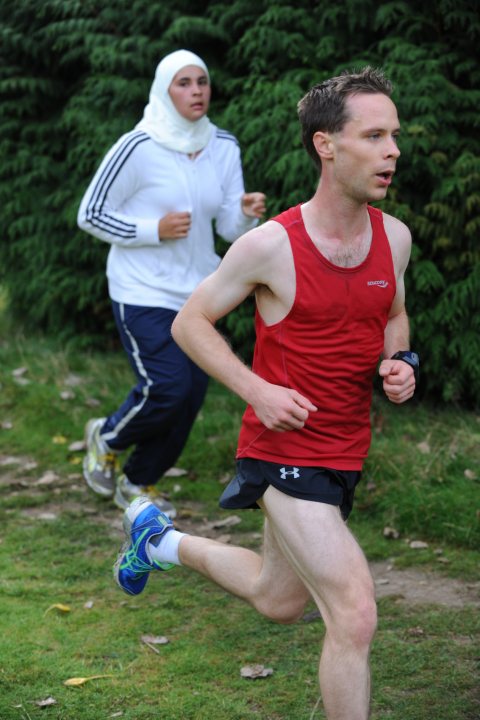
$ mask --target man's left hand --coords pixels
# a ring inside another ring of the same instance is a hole
[[[408,400],[413,396],[415,389],[415,380],[413,368],[405,362],[401,360],[384,359],[379,366],[379,374],[383,379],[383,389],[389,400],[394,403],[399,404]]]

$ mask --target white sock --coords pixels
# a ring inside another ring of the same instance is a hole
[[[186,534],[173,529],[168,531],[162,536],[153,538],[153,541],[149,541],[147,545],[147,553],[151,559],[157,561],[157,562],[170,563],[177,565],[181,565],[178,552],[180,540]],[[157,545],[153,544],[157,541],[159,541]]]

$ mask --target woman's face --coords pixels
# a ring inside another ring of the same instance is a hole
[[[208,111],[211,93],[208,77],[203,69],[194,65],[188,65],[176,73],[169,87],[168,92],[177,111],[181,116],[190,121],[196,121],[205,115]]]

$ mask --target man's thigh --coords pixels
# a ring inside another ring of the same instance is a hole
[[[266,606],[260,610],[274,619],[277,615],[279,621],[292,622],[302,616],[305,606],[311,599],[310,593],[289,560],[285,555],[278,541],[277,536],[270,521],[266,516],[264,528],[261,569],[255,584],[255,594]]]
[[[343,520],[337,507],[324,503],[303,500],[287,496],[270,485],[261,501],[264,512],[280,550],[323,611],[329,613],[340,605],[355,603],[358,592],[373,593],[373,583],[366,559],[359,545]]]

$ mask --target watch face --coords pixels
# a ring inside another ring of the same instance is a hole
[[[416,373],[418,373],[419,367],[419,358],[418,354],[412,351],[399,351],[393,355],[391,359],[398,359],[402,360],[414,368]]]

